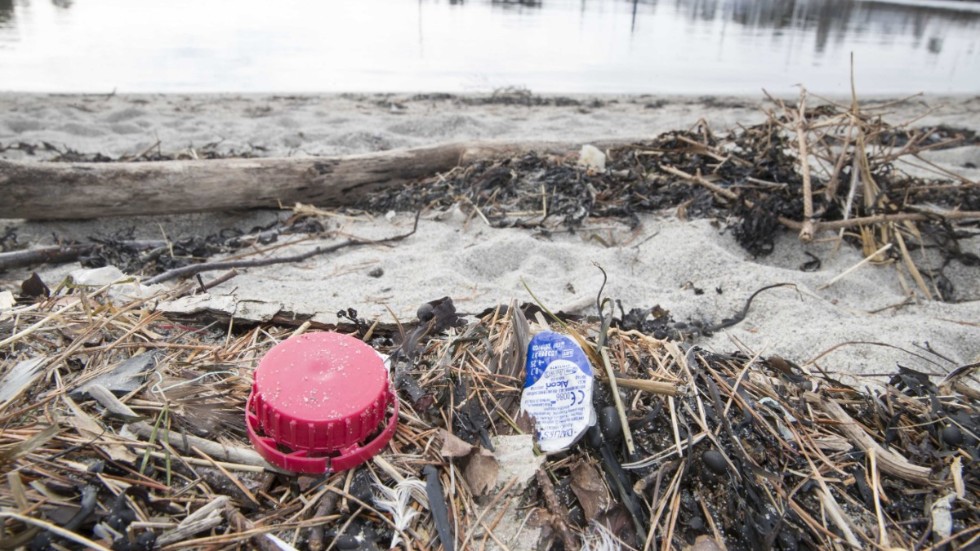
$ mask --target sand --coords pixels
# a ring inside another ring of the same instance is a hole
[[[490,228],[465,205],[447,212],[425,212],[416,235],[394,245],[349,249],[298,264],[248,269],[193,306],[244,310],[262,303],[266,311],[295,312],[334,324],[337,310],[353,308],[366,319],[409,321],[421,303],[444,296],[452,297],[460,311],[474,313],[513,300],[532,301],[528,288],[551,309],[592,315],[605,270],[609,277],[602,295],[620,300],[625,308],[662,306],[678,321],[712,323],[735,314],[754,290],[773,283],[794,283],[759,295],[743,323],[690,343],[716,351],[782,356],[809,369],[821,368],[860,385],[880,385],[900,365],[940,376],[957,366],[980,361],[980,278],[976,267],[954,266],[948,271],[957,289],[957,303],[930,302],[907,291],[895,266],[865,265],[829,287],[821,286],[863,259],[859,250],[824,239],[805,246],[790,232],[779,236],[773,255],[753,259],[716,220],[680,220],[673,211],[643,216],[637,230],[615,220],[591,220],[576,234]],[[273,156],[337,155],[468,140],[563,140],[577,142],[650,137],[667,130],[689,128],[703,118],[715,132],[764,120],[760,98],[532,97],[365,95],[289,96],[221,96],[165,95],[111,96],[0,94],[0,144],[8,148],[0,154],[6,159],[43,160],[54,154],[38,150],[33,156],[10,145],[50,143],[58,149],[117,156],[137,154],[155,146],[166,152],[213,150]],[[19,245],[49,244],[54,234],[82,239],[131,229],[136,237],[169,238],[212,233],[223,227],[250,228],[290,214],[287,210],[64,222],[0,221],[0,232],[15,231]],[[892,107],[889,122],[921,125],[948,124],[980,131],[980,98],[918,97]],[[385,215],[331,216],[325,223],[339,234],[375,239],[410,230],[413,213],[395,212]],[[974,181],[980,178],[980,147],[964,147],[930,154],[929,159]],[[78,264],[42,268],[41,276],[52,285]],[[0,273],[0,289],[15,289],[27,272]],[[807,251],[823,260],[819,271],[801,272]],[[285,250],[299,252],[329,241],[300,243]],[[980,253],[980,239],[963,241],[969,252]],[[185,302],[165,308],[190,308]]]

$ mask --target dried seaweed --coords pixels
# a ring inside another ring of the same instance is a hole
[[[809,106],[805,92],[794,106],[773,98],[766,122],[717,135],[703,121],[691,129],[668,132],[646,142],[618,146],[607,151],[606,169],[601,171],[578,165],[574,158],[532,153],[490,161],[481,161],[401,187],[392,188],[365,196],[357,207],[375,213],[460,208],[482,218],[491,226],[532,228],[542,232],[579,231],[590,220],[613,217],[637,226],[643,213],[674,209],[679,217],[712,217],[724,222],[742,247],[757,257],[772,253],[779,231],[795,230],[805,242],[818,231],[833,231],[878,263],[890,263],[912,280],[925,298],[953,301],[966,299],[945,274],[951,263],[980,266],[980,257],[961,242],[977,237],[980,217],[980,185],[923,159],[922,152],[980,144],[974,132],[944,126],[916,128],[907,123],[885,123],[886,109],[827,103]],[[245,234],[237,231],[170,241],[139,242],[126,235],[90,237],[86,244],[67,238],[60,247],[34,251],[0,252],[0,270],[43,262],[80,259],[85,266],[117,265],[129,274],[193,273],[191,266],[218,254],[228,254],[254,244],[271,244],[282,234],[322,234],[325,230],[314,209],[297,209],[294,217]],[[514,102],[537,98],[520,90],[501,90],[494,101]],[[913,176],[904,169],[912,164],[932,177]],[[16,234],[3,237],[4,249],[15,247]],[[438,96],[433,101],[460,100]]]
[[[889,242],[895,247],[875,261],[892,263],[911,274],[924,297],[943,300],[961,299],[943,272],[953,261],[972,267],[980,262],[975,253],[963,250],[959,241],[974,236],[980,215],[980,185],[923,160],[922,152],[978,143],[974,133],[945,127],[915,128],[883,122],[882,113],[828,104],[807,107],[805,93],[796,107],[776,100],[766,122],[717,136],[703,123],[688,131],[666,132],[652,140],[607,150],[606,171],[597,171],[575,164],[573,159],[531,153],[494,162],[482,161],[423,181],[366,197],[359,207],[373,211],[460,208],[474,212],[492,226],[575,231],[591,219],[614,217],[638,225],[640,214],[674,208],[680,216],[720,218],[728,225],[739,244],[756,257],[772,253],[777,233],[784,228],[797,230],[804,241],[812,239],[815,231],[839,231],[839,238],[861,247],[867,256]],[[933,172],[934,178],[915,177],[901,169],[907,161]],[[925,254],[909,255],[911,250],[935,252],[933,262]]]
[[[974,428],[980,423],[980,397],[958,381],[970,373],[969,365],[944,381],[903,367],[877,391],[858,390],[803,372],[782,358],[716,354],[648,334],[648,316],[634,313],[616,321],[605,333],[606,351],[617,380],[640,380],[674,389],[666,395],[619,384],[636,452],[627,452],[608,383],[598,381],[594,400],[600,422],[587,438],[566,452],[551,455],[526,483],[501,473],[493,484],[485,472],[472,480],[492,487],[483,498],[467,487],[466,458],[442,455],[437,438],[448,433],[469,441],[490,462],[494,456],[486,441],[520,433],[526,424],[518,415],[521,378],[522,308],[500,308],[420,334],[411,357],[401,358],[395,369],[425,390],[424,401],[401,389],[402,419],[390,448],[356,471],[300,478],[267,466],[248,446],[241,415],[258,358],[292,330],[272,325],[226,328],[195,319],[171,320],[152,311],[152,300],[113,305],[106,293],[64,288],[7,312],[18,320],[0,346],[0,375],[29,360],[37,372],[0,403],[0,462],[8,475],[0,487],[1,549],[22,545],[130,549],[325,547],[398,544],[405,549],[425,549],[440,542],[446,548],[574,548],[605,535],[634,548],[684,548],[706,538],[728,549],[818,549],[842,546],[967,549],[977,542],[980,444]],[[157,359],[136,371],[137,386],[118,397],[100,390],[97,378],[152,351]],[[425,491],[398,502],[398,514],[375,500],[377,483],[389,488],[414,479],[425,480]],[[596,320],[562,320],[594,352],[602,329]],[[376,326],[368,338],[381,352],[393,353],[400,338],[395,329]],[[500,463],[500,473],[518,466]],[[404,325],[410,333],[422,321]]]
[[[543,458],[525,478],[496,457],[500,438],[529,432],[528,419],[519,413],[524,347],[542,306],[499,306],[471,318],[458,315],[449,296],[420,306],[417,321],[384,325],[345,309],[341,325],[317,327],[354,333],[391,357],[401,413],[398,431],[387,450],[356,471],[301,478],[271,467],[252,450],[241,428],[252,372],[264,352],[293,332],[297,323],[219,324],[205,317],[167,318],[152,308],[157,298],[114,304],[106,291],[67,286],[45,292],[34,282],[14,306],[0,312],[0,463],[7,474],[0,488],[0,549],[30,548],[370,548],[396,541],[405,549],[572,548],[597,540],[637,548],[810,549],[854,547],[968,549],[980,542],[979,395],[969,380],[978,365],[962,366],[942,381],[903,366],[877,390],[859,390],[797,368],[788,358],[710,353],[683,342],[745,318],[752,298],[732,318],[715,323],[679,323],[661,308],[626,310],[602,320],[558,315],[598,362],[609,364],[593,395],[599,423],[571,450]],[[980,259],[960,242],[975,235],[980,198],[977,184],[944,172],[929,181],[900,172],[899,163],[926,150],[976,142],[976,136],[952,128],[918,129],[887,125],[874,113],[832,105],[807,106],[804,97],[796,107],[776,103],[768,122],[717,136],[704,125],[608,151],[607,171],[590,170],[567,159],[532,154],[468,166],[412,186],[373,196],[361,206],[373,211],[466,208],[494,225],[577,232],[590,218],[614,217],[637,222],[641,213],[673,208],[681,215],[719,217],[752,255],[769,254],[777,229],[837,231],[873,260],[892,262],[914,278],[925,296],[948,299],[956,296],[942,272],[952,261],[975,267]],[[72,249],[92,263],[111,262],[148,273],[194,265],[205,257],[250,243],[270,244],[284,232],[323,232],[315,217],[298,214],[292,220],[247,233],[136,246],[128,236],[103,237]],[[378,500],[377,488],[407,488],[424,479],[421,494]],[[441,454],[450,437],[467,442],[466,454]],[[513,90],[498,101],[532,101]],[[167,293],[173,297],[194,288],[184,283]]]

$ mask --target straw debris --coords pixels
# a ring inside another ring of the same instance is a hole
[[[424,181],[368,197],[360,206],[377,211],[429,208],[447,209],[456,205],[495,227],[523,227],[544,231],[581,230],[587,220],[613,217],[639,223],[638,214],[675,208],[681,217],[710,217],[722,219],[744,249],[759,257],[773,252],[775,234],[784,228],[799,232],[804,243],[836,233],[836,239],[859,247],[873,262],[891,264],[912,279],[923,298],[952,301],[962,298],[943,270],[954,261],[970,266],[980,265],[980,257],[959,245],[980,219],[980,184],[940,168],[922,156],[926,152],[978,143],[973,132],[945,127],[914,128],[911,121],[893,124],[886,123],[887,105],[863,107],[856,101],[850,106],[809,100],[804,89],[796,106],[772,98],[766,122],[717,136],[703,121],[688,131],[672,131],[645,142],[614,147],[606,151],[606,171],[578,168],[574,159],[534,154],[472,164]]]
[[[675,549],[974,548],[980,538],[980,436],[980,395],[970,381],[979,364],[962,365],[937,385],[928,375],[902,367],[878,390],[854,388],[783,358],[744,351],[723,355],[697,348],[696,337],[741,321],[757,294],[786,284],[761,287],[731,319],[694,328],[678,326],[665,310],[611,308],[608,300],[599,303],[600,319],[549,313],[544,305],[500,305],[474,316],[457,313],[449,296],[420,305],[416,320],[362,320],[353,308],[340,312],[336,326],[271,316],[252,321],[195,313],[163,315],[154,305],[213,285],[199,279],[135,299],[112,293],[124,282],[101,286],[26,284],[16,299],[9,292],[0,305],[0,507],[0,548],[193,549],[261,548],[546,549],[594,548]],[[574,159],[533,155],[477,163],[366,199],[361,207],[374,212],[462,208],[492,227],[517,226],[543,232],[579,231],[587,219],[615,217],[637,222],[639,213],[673,208],[681,216],[715,217],[725,222],[744,248],[757,256],[771,253],[774,231],[789,228],[805,239],[834,239],[862,249],[868,262],[892,265],[925,299],[961,299],[943,271],[950,262],[980,266],[980,258],[960,246],[980,221],[980,188],[975,182],[938,170],[921,153],[976,141],[976,136],[948,128],[915,129],[883,122],[884,109],[813,102],[804,93],[796,106],[774,100],[767,122],[719,137],[704,124],[606,151],[606,170],[578,167]],[[252,449],[242,430],[253,370],[264,353],[289,335],[312,329],[349,332],[391,357],[393,383],[400,403],[399,428],[385,452],[353,471],[301,478],[271,467]],[[599,422],[570,450],[545,456],[533,449],[533,422],[519,411],[527,342],[544,321],[558,325],[585,348],[598,375],[593,399]],[[267,254],[280,234],[323,234],[322,211],[303,207],[287,221],[251,233],[181,242],[136,242],[124,236],[0,258],[0,269],[54,259],[81,258],[91,265],[114,263],[159,279],[233,266],[199,264],[199,258],[253,247]],[[519,90],[502,92],[498,101],[524,101]],[[509,464],[522,456],[523,470]]]
[[[263,353],[294,330],[271,323],[225,327],[199,315],[174,320],[154,313],[149,299],[114,305],[107,289],[59,288],[48,297],[15,306],[1,324],[8,337],[0,349],[0,379],[21,381],[0,406],[0,461],[8,475],[0,486],[1,548],[185,549],[379,547],[484,549],[571,548],[611,541],[636,549],[716,545],[723,549],[947,546],[968,549],[980,536],[980,481],[977,477],[979,402],[947,381],[941,390],[922,374],[904,368],[874,394],[801,370],[785,360],[738,353],[725,356],[652,335],[619,316],[606,321],[560,318],[563,325],[596,353],[602,336],[609,365],[619,383],[616,397],[607,382],[596,382],[595,403],[600,422],[572,449],[543,458],[533,477],[515,476],[513,467],[490,468],[512,455],[498,455],[493,442],[530,430],[519,412],[524,346],[535,327],[535,306],[500,306],[474,318],[460,318],[444,298],[420,310],[446,322],[411,320],[398,327],[366,323],[356,334],[392,356],[402,415],[393,443],[371,462],[351,472],[299,478],[264,464],[242,434],[243,412],[253,370]],[[114,393],[94,381],[150,351],[159,361],[138,360],[137,388]],[[636,451],[628,453],[615,404],[620,399]]]

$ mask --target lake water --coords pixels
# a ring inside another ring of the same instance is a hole
[[[980,93],[980,3],[960,1],[748,0],[530,0],[505,2],[486,0],[360,0],[319,2],[296,0],[0,0],[0,90],[66,92],[186,92],[487,91],[510,86],[543,93],[633,93],[756,94],[763,88],[781,94],[792,93],[797,82],[818,93],[848,93],[850,56],[854,53],[858,93]]]

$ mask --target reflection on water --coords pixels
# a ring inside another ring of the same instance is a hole
[[[761,1],[677,0],[678,4],[690,19],[712,20],[725,17],[733,22],[753,29],[770,31],[775,37],[787,32],[815,31],[816,40],[814,45],[817,52],[823,52],[830,40],[840,45],[858,37],[885,39],[896,36],[912,36],[916,47],[937,40],[941,45],[943,33],[953,29],[967,31],[980,23],[980,11],[968,3],[938,2],[943,8],[922,4],[909,5],[884,2],[857,2],[849,0],[801,1]],[[926,31],[932,31],[935,35],[923,41]]]
[[[539,0],[490,0],[491,4],[499,8],[521,8],[525,7],[532,8],[540,8],[543,6],[543,2]],[[449,0],[453,3],[463,4],[463,0],[457,0],[453,2]]]
[[[782,92],[798,82],[825,93],[846,93],[850,54],[854,52],[863,91],[877,93],[980,92],[980,3],[949,0],[423,0],[365,0],[316,4],[287,0],[271,5],[261,0],[213,0],[204,4],[189,0],[87,0],[0,0],[0,89],[66,91],[74,90],[169,91],[349,91],[466,90],[525,85],[535,91],[572,92],[635,92],[756,93],[762,86]]]
[[[0,29],[12,18],[13,12],[13,0],[0,0]]]

